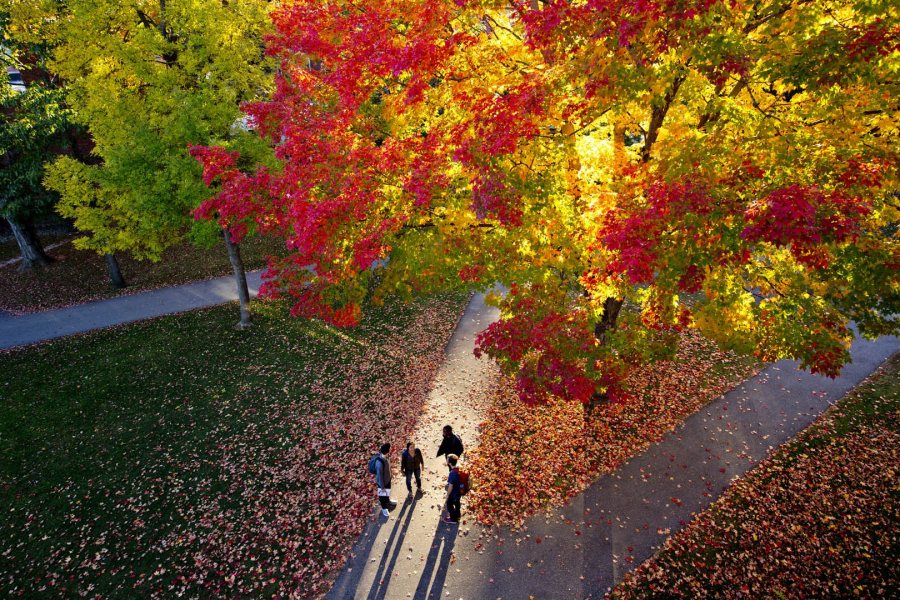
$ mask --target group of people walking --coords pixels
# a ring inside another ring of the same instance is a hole
[[[449,470],[445,488],[446,494],[444,505],[448,513],[442,517],[445,523],[458,523],[461,515],[460,501],[462,496],[467,490],[467,476],[459,470],[459,461],[464,449],[461,439],[453,431],[450,425],[443,427],[443,438],[435,458],[444,456]],[[385,443],[380,447],[380,451],[369,461],[369,472],[374,474],[377,493],[382,510],[382,516],[389,517],[389,511],[396,507],[397,503],[391,499],[391,467],[389,457],[391,449],[390,443]],[[412,494],[412,480],[415,479],[417,496],[422,495],[422,473],[424,469],[424,460],[421,450],[409,441],[401,455],[401,472],[404,476],[408,493]]]

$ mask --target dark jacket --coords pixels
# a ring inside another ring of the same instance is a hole
[[[388,458],[383,455],[379,454],[379,460],[376,461],[376,470],[375,479],[377,487],[384,489],[391,489],[391,473],[390,464]]]
[[[462,455],[464,450],[463,445],[459,437],[455,434],[451,434],[450,436],[443,438],[443,439],[439,448],[436,456],[454,454],[458,456]]]
[[[421,471],[424,467],[424,460],[420,449],[416,448],[414,455],[411,456],[407,450],[403,450],[401,457],[401,472],[405,475],[409,472]]]

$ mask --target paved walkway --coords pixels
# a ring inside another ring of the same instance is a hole
[[[873,342],[858,339],[851,351],[854,360],[835,381],[798,371],[793,361],[778,362],[686,420],[682,427],[595,484],[562,509],[530,518],[521,530],[469,528],[465,523],[458,527],[440,523],[446,467],[434,457],[443,424],[451,423],[471,450],[477,442],[478,404],[497,372],[488,360],[476,360],[472,354],[474,335],[498,317],[496,310],[485,307],[481,295],[472,300],[452,337],[416,437],[426,458],[425,495],[407,497],[402,480],[395,485],[394,496],[400,503],[389,519],[375,517],[356,546],[328,598],[529,598],[598,598],[628,571],[650,556],[666,538],[719,496],[732,479],[744,473],[765,456],[769,449],[788,440],[900,348],[899,338],[886,337]],[[224,303],[237,299],[232,277],[221,278],[35,314],[0,319],[0,350],[120,324]],[[248,273],[248,283],[254,296],[260,284],[260,271]]]
[[[237,299],[237,291],[233,275],[218,278],[82,304],[66,308],[19,316],[5,316],[0,319],[0,350],[32,344],[61,337],[165,315],[218,305]],[[261,270],[246,273],[251,297],[256,296],[261,280]]]
[[[603,477],[565,507],[530,518],[521,529],[495,528],[489,531],[465,524],[466,505],[463,501],[463,525],[458,528],[438,522],[445,469],[433,457],[444,420],[459,428],[470,449],[475,438],[473,428],[481,419],[473,399],[484,389],[493,372],[490,363],[472,358],[472,337],[495,317],[477,296],[469,307],[447,349],[447,360],[429,399],[430,409],[417,435],[428,462],[427,494],[422,498],[407,497],[402,483],[395,486],[394,497],[400,504],[388,520],[378,516],[363,534],[328,598],[403,599],[446,598],[472,600],[487,598],[599,598],[627,572],[653,554],[666,538],[721,495],[731,480],[752,468],[768,451],[793,437],[900,348],[899,338],[886,337],[873,342],[857,339],[851,351],[853,361],[835,381],[798,370],[795,361],[779,361],[686,420],[682,426],[608,476]]]
[[[358,598],[392,599],[437,597],[442,595],[453,558],[458,526],[446,525],[440,522],[448,470],[444,461],[435,457],[444,425],[451,424],[467,448],[476,446],[479,421],[476,401],[496,377],[496,368],[489,360],[477,360],[473,354],[475,335],[500,316],[498,310],[484,305],[483,296],[477,294],[468,305],[445,351],[445,360],[437,375],[414,439],[424,455],[423,496],[408,495],[403,478],[395,474],[392,495],[399,505],[386,520],[376,509],[375,517],[357,543],[351,557],[327,598],[333,599]]]

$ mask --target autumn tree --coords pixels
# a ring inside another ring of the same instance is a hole
[[[20,269],[28,269],[51,262],[35,232],[34,223],[53,214],[59,196],[42,185],[46,165],[61,153],[76,151],[76,128],[72,121],[71,111],[65,103],[65,93],[62,82],[46,69],[53,47],[50,35],[52,28],[52,7],[9,0],[0,0],[0,64],[3,68],[3,80],[0,84],[0,213],[9,223],[21,253]],[[7,75],[7,67],[28,73],[28,81],[24,89],[14,89]]]
[[[251,104],[246,111],[284,164],[278,169],[239,170],[236,155],[214,147],[200,153],[208,181],[219,180],[223,190],[197,211],[236,223],[251,222],[286,239],[292,254],[271,265],[264,293],[292,298],[294,313],[345,325],[358,321],[363,300],[461,286],[485,291],[500,283],[507,292],[489,295],[503,316],[478,338],[478,350],[496,359],[517,381],[521,398],[534,403],[552,395],[584,402],[601,397],[624,400],[623,378],[629,369],[672,352],[677,330],[694,326],[727,347],[755,352],[761,359],[796,358],[813,371],[833,376],[848,359],[852,320],[869,337],[898,331],[897,161],[898,31],[897,10],[889,1],[742,1],[620,0],[556,1],[392,0],[376,3],[296,1],[277,8],[267,50],[282,62],[272,101]]]
[[[159,0],[132,2],[69,0],[53,68],[70,83],[69,101],[76,110],[78,120],[89,129],[102,164],[94,165],[63,157],[52,166],[46,183],[62,195],[59,211],[86,234],[75,245],[102,253],[127,252],[139,259],[158,260],[165,249],[182,240],[186,232],[196,241],[210,238],[211,232],[191,219],[191,212],[209,193],[189,152],[189,144],[219,141],[246,149],[261,146],[257,138],[241,130],[238,120],[240,102],[265,96],[271,84],[271,71],[262,52],[262,36],[268,25],[268,3],[262,0],[240,2]],[[248,297],[239,249],[225,233],[225,241],[240,289],[242,324],[249,320],[246,304]]]

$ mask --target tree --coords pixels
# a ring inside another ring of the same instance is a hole
[[[3,68],[4,81],[0,85],[0,192],[0,214],[9,222],[21,253],[20,269],[30,269],[50,262],[34,229],[34,221],[51,215],[59,197],[42,186],[45,165],[64,151],[72,151],[75,132],[70,109],[66,105],[61,82],[45,70],[52,47],[45,35],[48,28],[39,26],[36,21],[48,14],[39,6],[25,6],[5,0],[0,0],[0,64]],[[24,91],[13,89],[6,75],[7,66],[28,71],[31,76]]]
[[[292,297],[294,314],[353,324],[374,278],[374,298],[459,286],[485,290],[500,282],[509,293],[491,295],[503,317],[478,337],[478,347],[516,376],[522,399],[537,403],[551,395],[582,401],[628,398],[621,384],[628,369],[672,352],[678,329],[694,326],[726,346],[754,352],[765,360],[792,356],[814,371],[834,376],[849,357],[850,319],[870,336],[898,331],[896,138],[898,25],[896,11],[888,2],[836,1],[684,2],[680,0],[497,1],[393,0],[371,5],[300,0],[278,8],[268,50],[282,61],[273,100],[249,105],[247,111],[283,163],[282,169],[238,170],[233,155],[209,149],[202,155],[208,181],[219,177],[223,189],[198,211],[247,222],[285,237],[293,254],[271,265],[265,293]]]
[[[215,238],[208,225],[194,223],[190,213],[209,193],[188,150],[188,144],[222,141],[241,147],[261,146],[255,138],[235,127],[241,102],[263,96],[271,84],[271,72],[262,51],[261,38],[268,25],[268,3],[263,0],[241,2],[158,0],[124,4],[110,0],[99,1],[70,0],[53,69],[70,83],[69,100],[92,135],[101,164],[93,165],[63,157],[50,168],[46,183],[62,195],[59,212],[75,221],[77,228],[88,234],[75,244],[102,253],[127,252],[140,259],[158,260],[165,249],[184,238],[186,231],[196,241],[209,243]],[[243,282],[243,298],[248,298],[238,248],[229,254],[238,257],[236,279]],[[250,315],[242,304],[242,326]]]
[[[33,220],[51,214],[57,197],[41,185],[45,163],[55,155],[53,149],[61,140],[68,125],[68,112],[64,107],[60,90],[38,86],[30,87],[23,93],[11,92],[4,95],[2,102],[0,137],[0,212],[10,224],[21,253],[20,269],[30,269],[50,262],[34,230]]]

